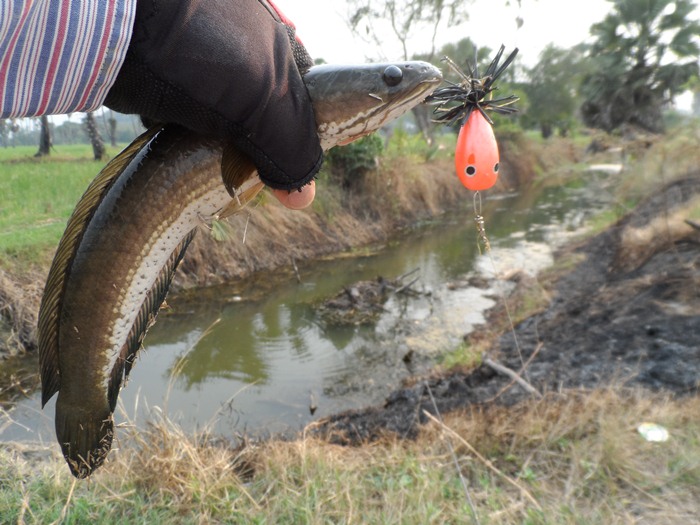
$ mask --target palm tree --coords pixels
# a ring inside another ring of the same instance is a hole
[[[584,77],[581,90],[585,100],[581,108],[582,117],[587,125],[611,131],[628,124],[656,133],[663,131],[662,108],[684,89],[684,84],[698,72],[697,58],[700,54],[700,48],[696,40],[700,35],[700,23],[687,17],[696,9],[692,0],[609,0],[613,5],[613,9],[604,20],[592,26],[591,34],[597,39],[589,51],[595,68],[594,72]]]

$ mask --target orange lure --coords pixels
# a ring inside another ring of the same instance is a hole
[[[464,186],[471,191],[485,190],[493,187],[497,180],[499,169],[499,152],[491,121],[484,111],[490,110],[507,116],[518,111],[510,105],[519,99],[514,95],[494,99],[492,93],[496,90],[494,83],[513,61],[518,53],[517,48],[500,64],[505,49],[502,45],[496,55],[487,68],[483,77],[479,76],[476,63],[469,73],[463,72],[449,57],[443,57],[450,68],[459,78],[461,82],[446,81],[448,85],[437,89],[425,100],[436,107],[434,121],[452,125],[461,124],[455,152],[455,166],[457,175]]]
[[[491,125],[479,110],[473,110],[465,124],[461,127],[458,137],[455,155],[455,167],[457,175],[464,186],[469,190],[476,191],[489,189],[496,183],[499,169],[499,154],[497,142]]]

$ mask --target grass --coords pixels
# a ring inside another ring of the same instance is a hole
[[[58,146],[48,159],[34,159],[35,147],[0,148],[0,155],[0,235],[0,259],[21,264],[36,262],[57,245],[66,223],[76,203],[89,183],[106,163],[92,160],[90,145]],[[117,148],[111,148],[108,154],[113,155],[117,153]]]
[[[105,523],[128,522],[167,523],[441,523],[471,523],[490,524],[522,523],[539,524],[691,523],[700,512],[700,422],[692,415],[700,413],[700,398],[675,400],[634,391],[612,389],[593,392],[567,391],[508,409],[495,406],[446,415],[442,425],[429,421],[415,442],[391,439],[358,448],[337,447],[308,436],[296,441],[252,444],[237,450],[209,443],[205,433],[191,438],[169,421],[157,418],[146,431],[122,429],[121,450],[112,451],[109,463],[88,482],[78,482],[71,494],[73,481],[61,458],[40,462],[30,460],[33,454],[11,449],[0,450],[0,514],[2,523]],[[647,443],[635,430],[645,420],[666,426],[672,437],[665,443]]]
[[[477,342],[473,341],[463,341],[455,348],[444,355],[440,363],[445,370],[449,370],[457,368],[472,369],[476,368],[481,364],[483,355],[488,348],[490,341],[481,340]]]

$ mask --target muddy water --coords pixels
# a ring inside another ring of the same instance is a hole
[[[552,262],[552,250],[572,232],[581,228],[600,200],[582,188],[560,188],[497,197],[486,194],[482,211],[493,250],[491,258],[478,253],[472,199],[466,191],[464,210],[407,231],[387,244],[329,260],[297,263],[300,282],[292,268],[276,274],[259,274],[243,283],[207,289],[169,299],[171,310],[161,315],[145,340],[145,347],[121,396],[116,421],[143,424],[154,410],[163,411],[187,430],[207,427],[231,437],[243,433],[251,435],[296,431],[309,422],[339,411],[379,402],[407,376],[425,371],[438,362],[442,353],[455,347],[466,333],[483,322],[483,312],[500,300],[509,281],[492,277],[521,270],[533,273]],[[358,281],[399,276],[414,270],[414,293],[391,296],[376,324],[365,326],[336,326],[325,324],[316,312],[319,303]],[[54,398],[42,412],[38,394],[13,406],[9,414],[0,415],[0,441],[16,440],[53,441]],[[470,286],[469,277],[483,276],[488,286]]]

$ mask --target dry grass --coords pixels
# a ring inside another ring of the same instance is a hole
[[[500,408],[470,413],[466,422],[456,415],[449,416],[446,422],[480,450],[496,458],[496,462],[504,472],[525,481],[545,511],[534,522],[541,523],[685,523],[700,512],[700,474],[699,425],[695,415],[700,413],[700,398],[676,401],[660,396],[649,396],[642,393],[610,390],[585,392],[568,392],[508,409]],[[670,429],[672,440],[662,444],[645,442],[635,430],[643,421],[653,421]],[[516,511],[506,523],[523,521],[528,514],[527,508]],[[518,505],[511,501],[511,509],[518,510]]]
[[[628,224],[620,231],[621,240],[616,259],[616,268],[631,270],[644,264],[650,256],[672,246],[681,239],[687,238],[696,231],[685,221],[696,216],[700,210],[700,196],[696,196],[682,206],[672,209],[650,220],[642,226]]]
[[[235,450],[209,441],[206,433],[191,438],[170,422],[159,418],[145,431],[132,430],[110,457],[109,463],[88,481],[77,485],[68,502],[72,481],[61,459],[44,462],[30,461],[22,450],[0,451],[0,515],[10,522],[34,523],[54,521],[65,507],[67,523],[129,520],[176,523],[412,523],[548,524],[691,523],[700,513],[700,398],[674,399],[642,392],[610,389],[592,392],[564,392],[512,407],[476,407],[466,412],[444,415],[444,426],[428,423],[416,441],[389,440],[357,448],[341,447],[307,437],[291,442],[267,442]],[[672,437],[665,443],[647,443],[635,429],[646,420],[666,426]],[[468,497],[461,485],[466,480]]]
[[[617,198],[621,208],[627,211],[642,199],[654,193],[674,180],[686,174],[696,172],[700,161],[700,149],[698,145],[700,138],[700,129],[697,122],[690,122],[687,126],[673,131],[662,137],[651,137],[647,139],[640,139],[622,143],[625,167],[620,176],[611,179],[612,185],[605,191],[611,191]]]
[[[45,275],[42,269],[33,265],[32,269],[25,268],[20,274],[12,274],[0,268],[0,324],[5,323],[5,330],[1,330],[0,353],[4,352],[10,355],[17,355],[36,347],[36,324]]]

